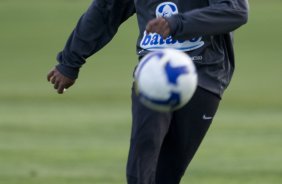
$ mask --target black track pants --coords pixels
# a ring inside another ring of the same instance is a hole
[[[179,184],[182,176],[197,150],[207,131],[217,110],[220,99],[217,95],[198,87],[193,97],[188,104],[179,110],[169,113],[162,113],[150,110],[142,105],[135,94],[134,89],[132,92],[132,110],[133,122],[132,127],[130,148],[127,166],[127,180],[128,184]]]

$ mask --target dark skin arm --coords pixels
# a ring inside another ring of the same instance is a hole
[[[148,33],[156,33],[160,34],[163,38],[167,38],[170,34],[170,28],[168,22],[163,17],[160,17],[153,19],[149,21],[146,27],[147,34]]]
[[[75,82],[75,80],[73,80],[67,77],[62,74],[55,68],[53,68],[48,74],[46,79],[54,85],[54,89],[56,89],[58,94],[63,94],[65,90],[66,89],[73,85]]]

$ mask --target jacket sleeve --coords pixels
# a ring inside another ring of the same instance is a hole
[[[248,18],[248,4],[247,0],[209,0],[209,6],[202,8],[182,13],[177,14],[167,19],[170,27],[172,36],[176,39],[190,39],[194,37],[209,35],[213,35],[231,32],[242,25],[246,23]]]
[[[86,58],[87,58],[99,50],[109,42],[113,38],[117,31],[119,26],[132,15],[135,13],[135,9],[133,0],[94,0],[86,12],[83,14],[75,28],[68,39],[64,49],[58,54],[57,59],[59,63],[56,67],[62,74],[72,79],[76,79],[78,77],[79,69],[85,62]]]

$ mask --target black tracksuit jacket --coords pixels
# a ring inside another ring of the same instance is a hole
[[[57,59],[59,63],[56,68],[66,76],[72,79],[76,79],[78,75],[80,67],[86,62],[84,60],[99,50],[109,42],[114,36],[117,31],[119,26],[131,16],[136,13],[139,27],[139,36],[137,40],[137,55],[142,56],[150,51],[168,47],[178,49],[188,53],[191,57],[196,65],[198,72],[199,86],[219,95],[223,94],[231,79],[234,69],[233,31],[247,22],[248,16],[248,4],[247,0],[169,0],[165,1],[157,0],[94,0],[88,10],[83,14],[74,30],[68,40],[63,51],[58,54]],[[146,34],[145,29],[147,22],[159,16],[163,17],[168,21],[171,31],[171,35],[166,40],[156,33]]]

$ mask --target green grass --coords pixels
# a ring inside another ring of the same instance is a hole
[[[135,46],[137,33],[136,20],[132,18],[122,26],[113,41],[101,51],[91,58],[81,71],[79,81],[63,95],[57,95],[46,79],[46,74],[56,62],[54,57],[62,47],[80,15],[84,12],[91,0],[46,0],[0,0],[0,63],[0,184],[125,184],[125,167],[129,143],[131,121],[130,110],[130,92],[133,68],[136,63]],[[250,0],[251,11],[249,23],[236,32],[235,46],[237,67],[232,83],[226,92],[214,123],[200,149],[183,179],[182,184],[276,184],[282,182],[282,149],[281,145],[282,135],[282,82],[282,64],[280,54],[282,39],[280,35],[282,30],[280,10],[282,5],[280,0]]]

